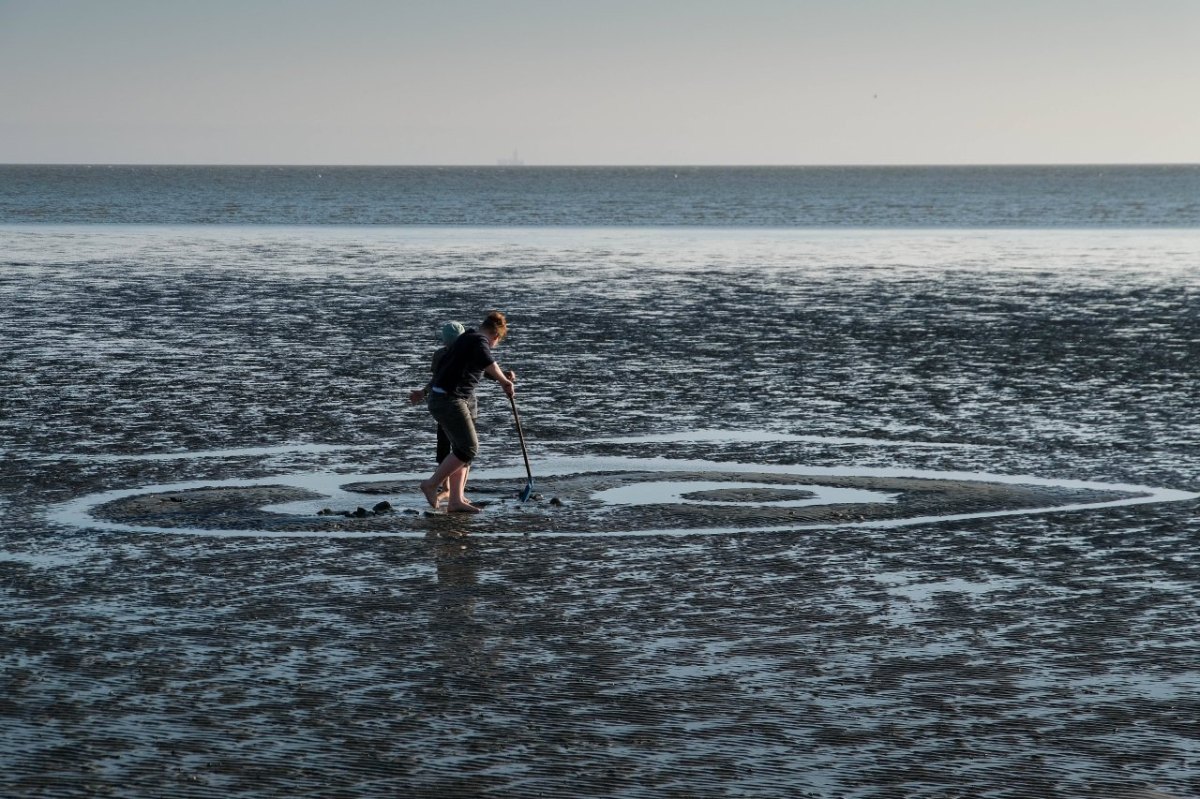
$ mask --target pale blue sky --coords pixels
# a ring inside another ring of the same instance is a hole
[[[634,0],[390,1],[353,0],[0,0],[0,163],[197,163],[490,164],[518,149],[528,164],[879,164],[1200,162],[1200,0]]]

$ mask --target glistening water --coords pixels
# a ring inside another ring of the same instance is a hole
[[[1197,490],[1200,236],[1195,230],[887,230],[145,227],[92,225],[0,228],[0,640],[0,788],[15,796],[559,796],[1078,797],[1200,793],[1197,502],[1188,500],[880,527],[837,525],[703,535],[473,537],[470,526],[504,523],[499,511],[418,537],[207,537],[167,532],[130,533],[62,521],[53,511],[84,496],[164,485],[267,480],[284,474],[416,474],[432,467],[433,425],[405,396],[423,382],[440,323],[505,309],[513,328],[498,357],[518,373],[518,400],[540,493],[554,497],[556,474],[538,472],[550,457],[759,465],[771,469],[935,471]],[[482,397],[480,480],[524,472],[506,401],[493,387]],[[661,510],[634,505],[651,529]]]

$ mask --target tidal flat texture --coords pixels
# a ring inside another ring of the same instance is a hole
[[[0,795],[18,797],[821,797],[1188,797],[1200,794],[1200,504],[1194,498],[1121,505],[1142,488],[1200,491],[1200,238],[1195,231],[757,231],[38,227],[0,228]],[[290,487],[305,474],[337,475],[367,509],[385,475],[431,471],[435,435],[429,416],[406,395],[424,382],[441,321],[472,322],[493,306],[507,311],[514,330],[497,355],[519,374],[517,395],[540,499],[525,508],[510,500],[526,478],[507,403],[492,385],[481,396],[483,448],[473,480],[492,503],[478,519],[404,514],[403,481],[386,487],[395,516],[317,517],[324,496]],[[216,495],[235,482],[266,485],[250,504],[315,502],[303,537],[256,535],[219,496],[177,530],[105,528],[112,519],[182,513],[171,499]],[[973,488],[978,516],[959,518],[925,492],[917,523],[873,527],[901,505],[794,506],[804,522],[789,528],[791,506],[828,487],[902,493],[935,472]],[[667,500],[606,505],[600,492],[659,480]],[[626,473],[552,474],[551,462],[630,462]],[[583,519],[581,535],[549,536],[556,518]],[[371,535],[396,524],[415,537]],[[703,534],[656,534],[694,524]]]

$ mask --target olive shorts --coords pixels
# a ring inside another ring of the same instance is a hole
[[[426,404],[431,414],[437,421],[450,445],[450,451],[462,462],[469,463],[478,455],[479,443],[470,408],[467,401],[445,394],[431,393]]]

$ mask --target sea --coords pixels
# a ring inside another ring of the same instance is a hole
[[[1200,165],[860,167],[465,167],[0,165],[0,704],[0,796],[502,796],[1113,797],[1200,796],[1200,420]],[[1100,487],[1147,501],[1029,507],[1005,513],[934,511],[899,525],[839,524],[713,523],[680,533],[672,503],[697,502],[677,475],[759,475],[747,502],[763,501],[766,475],[808,470],[838,491],[864,475],[952,479],[984,497],[992,486]],[[475,324],[492,308],[506,312],[512,328],[496,357],[518,375],[514,407],[492,386],[481,389],[481,454],[471,480],[534,480],[540,498],[527,507],[496,499],[478,519],[443,523],[404,482],[433,469],[433,421],[407,394],[424,383],[445,320]],[[299,536],[269,534],[217,499],[176,530],[133,517],[110,525],[98,510],[115,496],[181,503],[235,486],[350,484],[374,476],[402,486],[389,500],[421,534],[395,537],[352,521]],[[597,508],[584,529],[562,530],[550,501],[566,494],[567,464],[609,479],[638,475],[637,535],[614,535],[613,511]],[[527,532],[505,538],[506,512]]]
[[[0,224],[319,225],[525,227],[972,228],[1054,228],[1195,227],[1200,224],[1200,165],[1122,166],[775,167],[513,167],[64,166],[0,166]]]

